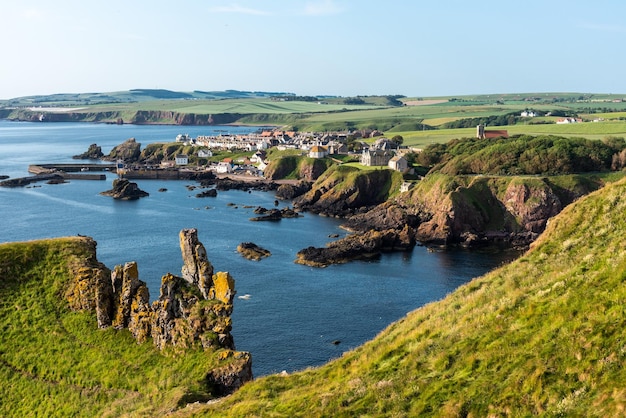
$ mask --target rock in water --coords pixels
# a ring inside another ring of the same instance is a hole
[[[263,258],[271,255],[271,252],[251,242],[244,242],[238,245],[237,250],[241,255],[250,260],[259,260]]]
[[[101,147],[96,144],[91,144],[86,152],[83,153],[72,157],[74,159],[88,159],[97,160],[103,157],[104,157]]]
[[[135,200],[144,197],[148,196],[150,194],[140,189],[137,184],[126,179],[117,179],[113,181],[113,189],[106,191],[100,193],[101,195],[110,196],[115,199],[122,200]]]

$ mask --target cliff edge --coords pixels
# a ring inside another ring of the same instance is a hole
[[[6,384],[0,386],[0,416],[50,415],[117,416],[128,414],[163,416],[191,402],[206,401],[232,392],[252,378],[251,358],[248,353],[235,351],[231,317],[235,292],[234,279],[226,272],[214,272],[194,229],[180,232],[183,267],[181,276],[169,273],[163,276],[159,298],[151,303],[146,283],[139,279],[138,264],[130,261],[111,270],[96,259],[96,241],[87,237],[78,237],[0,244],[0,328],[0,376]]]

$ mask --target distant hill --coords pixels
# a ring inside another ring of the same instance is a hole
[[[203,91],[195,90],[192,92],[180,92],[163,89],[132,89],[127,91],[96,93],[63,93],[59,94],[26,96],[11,99],[6,101],[5,105],[16,106],[65,106],[88,105],[115,103],[128,103],[139,102],[163,99],[164,100],[196,100],[219,99],[256,98],[261,98],[277,96],[293,96],[293,93],[281,92],[265,92],[232,90],[220,91]]]

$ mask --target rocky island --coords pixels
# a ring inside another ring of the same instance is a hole
[[[107,191],[102,192],[99,194],[106,196],[110,196],[117,200],[135,200],[144,197],[148,196],[150,194],[140,189],[137,184],[126,179],[115,179],[113,182],[113,188]]]

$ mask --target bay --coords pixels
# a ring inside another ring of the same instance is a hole
[[[481,252],[452,249],[432,251],[420,246],[409,252],[385,254],[376,260],[355,262],[318,269],[293,263],[298,250],[311,246],[324,246],[332,234],[345,235],[338,220],[305,213],[304,217],[273,222],[250,222],[255,206],[274,207],[273,193],[232,191],[219,192],[217,197],[200,199],[186,187],[194,182],[151,180],[137,181],[138,185],[151,195],[138,201],[122,202],[98,194],[110,188],[114,175],[108,173],[106,181],[74,181],[58,185],[38,184],[22,188],[0,188],[0,216],[3,222],[0,232],[0,243],[80,234],[93,237],[98,243],[98,259],[109,267],[137,260],[141,279],[148,284],[152,299],[158,297],[161,277],[168,272],[179,274],[182,264],[177,233],[184,228],[196,228],[216,271],[229,271],[236,281],[237,296],[235,300],[232,331],[237,349],[252,352],[254,376],[284,371],[290,372],[322,364],[371,339],[388,325],[412,310],[443,297],[464,283],[514,258],[518,254],[508,251]],[[77,162],[70,157],[85,151],[90,144],[97,143],[105,153],[131,136],[144,145],[155,142],[173,142],[177,134],[186,133],[192,136],[250,132],[258,129],[249,127],[156,126],[116,125],[77,123],[35,123],[0,121],[0,175],[27,176],[27,166],[32,163]],[[272,256],[258,262],[246,260],[236,252],[237,245],[249,240],[271,251]],[[289,206],[290,202],[280,202],[279,207]]]

